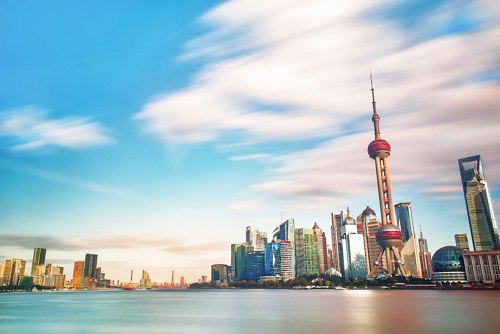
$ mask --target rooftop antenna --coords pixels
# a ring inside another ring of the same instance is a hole
[[[372,91],[372,105],[373,113],[372,120],[374,124],[374,129],[375,139],[379,139],[380,137],[380,129],[379,122],[380,118],[377,112],[376,107],[375,97],[374,93],[373,78],[372,73],[370,68],[371,93]]]

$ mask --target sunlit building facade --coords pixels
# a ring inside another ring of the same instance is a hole
[[[340,250],[339,254],[341,265],[341,271],[343,279],[348,281],[362,280],[366,278],[366,262],[364,244],[363,236],[357,233],[357,226],[356,221],[352,218],[348,214],[342,225],[341,229]]]
[[[467,281],[473,283],[490,283],[500,282],[500,272],[499,268],[500,260],[500,250],[494,250],[492,251],[466,252],[462,253],[465,265],[465,269]]]
[[[470,251],[469,246],[467,234],[463,233],[465,234],[455,234],[455,240],[456,246],[460,248],[465,251]]]
[[[75,288],[82,288],[83,284],[83,275],[84,265],[84,261],[77,261],[75,262],[74,263],[73,275],[72,282],[72,287]]]
[[[328,260],[327,247],[326,242],[326,238],[325,234],[317,224],[318,223],[314,223],[312,230],[317,239],[318,249],[318,254],[319,270],[321,274],[325,274],[325,272],[329,269]]]
[[[374,210],[367,206],[365,210],[360,214],[356,217],[357,229],[357,233],[363,236],[365,253],[367,274],[376,266],[374,264],[380,251],[380,248],[377,242],[376,238],[376,234],[377,230],[381,224],[381,221],[378,219]],[[377,275],[382,274],[383,270],[378,267],[375,268]],[[382,257],[381,265],[385,268],[385,264]]]
[[[18,282],[20,277],[25,275],[26,260],[13,258],[11,259],[7,259],[2,267],[2,279],[1,281],[2,285],[13,286],[17,286],[19,282]]]
[[[45,263],[46,253],[46,249],[44,248],[34,248],[34,250],[32,262],[31,276],[40,275],[38,274],[41,274],[36,272],[37,268],[37,266],[44,265]]]

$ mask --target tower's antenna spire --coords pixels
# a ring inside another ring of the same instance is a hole
[[[374,124],[374,129],[375,139],[379,139],[380,137],[380,131],[379,122],[380,118],[377,112],[376,108],[376,104],[374,92],[373,79],[372,73],[370,68],[371,93],[372,91],[372,105],[373,113],[372,120]]]

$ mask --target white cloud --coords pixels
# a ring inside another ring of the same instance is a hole
[[[0,136],[12,138],[14,143],[8,148],[13,151],[25,151],[34,150],[47,147],[61,147],[71,149],[78,149],[91,146],[95,146],[113,143],[113,140],[106,134],[106,130],[99,123],[91,121],[85,118],[70,117],[66,117],[55,119],[49,119],[47,112],[36,107],[23,108],[8,110],[0,113]]]
[[[256,154],[241,155],[235,156],[230,157],[230,160],[236,161],[253,160],[269,158],[270,156],[270,154],[266,153],[258,153]]]
[[[190,87],[152,100],[135,117],[149,133],[159,136],[168,143],[199,142],[216,142],[223,146],[224,135],[229,134],[238,141],[259,143],[316,139],[322,142],[313,148],[276,156],[265,179],[252,189],[296,200],[304,205],[331,205],[373,190],[374,182],[373,164],[366,155],[366,147],[372,138],[370,116],[371,111],[368,75],[370,66],[374,69],[377,100],[382,120],[382,133],[394,146],[391,164],[394,183],[403,188],[412,188],[442,199],[456,198],[458,190],[457,158],[480,153],[487,166],[490,183],[500,182],[500,160],[496,153],[500,143],[500,114],[497,107],[500,102],[500,85],[494,81],[477,81],[486,73],[499,70],[500,56],[500,27],[497,20],[490,20],[475,32],[459,33],[419,40],[416,33],[401,30],[395,22],[367,15],[380,5],[392,5],[387,1],[362,1],[354,3],[346,1],[274,1],[266,4],[242,0],[224,3],[202,17],[202,21],[213,25],[215,30],[188,43],[187,58],[207,56],[208,63],[195,77]],[[445,6],[425,17],[430,22],[455,15],[453,7]],[[470,5],[471,13],[485,12],[485,2]]]

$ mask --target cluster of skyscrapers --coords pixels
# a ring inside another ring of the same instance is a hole
[[[45,263],[47,251],[45,248],[35,248],[33,254],[31,272],[30,276],[26,274],[26,260],[13,258],[6,260],[4,264],[0,264],[0,285],[10,287],[31,287],[36,286],[46,288],[60,289],[64,287],[79,289],[94,289],[98,287],[110,287],[111,281],[106,278],[100,267],[97,267],[97,254],[86,254],[85,261],[77,261],[74,263],[73,276],[71,282],[67,282],[64,272],[64,267],[54,265],[50,263]]]

